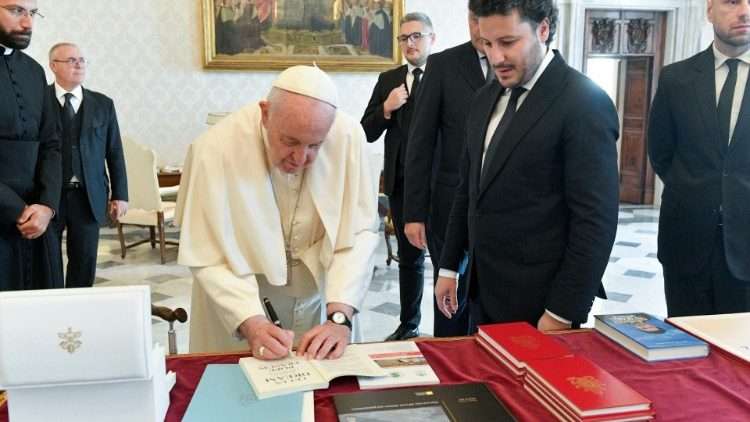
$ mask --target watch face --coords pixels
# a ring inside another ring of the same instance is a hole
[[[332,316],[332,320],[337,324],[344,324],[346,320],[346,315],[341,312],[334,312]]]

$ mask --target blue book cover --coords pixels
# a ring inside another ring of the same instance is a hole
[[[597,315],[595,318],[638,343],[647,349],[653,349],[676,348],[707,345],[708,344],[674,326],[671,325],[654,316],[644,313],[629,313],[624,314]]]
[[[182,421],[187,422],[202,422],[211,421],[234,422],[271,421],[286,422],[299,422],[302,416],[303,404],[303,393],[296,393],[258,400],[244,374],[238,364],[211,364],[207,365]]]

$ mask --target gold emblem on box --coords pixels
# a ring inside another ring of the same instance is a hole
[[[79,349],[82,344],[83,343],[79,340],[82,334],[81,331],[73,331],[72,327],[68,327],[66,332],[58,333],[58,337],[63,340],[59,342],[59,346],[64,350],[71,354],[75,353]]]
[[[582,390],[586,392],[593,393],[602,396],[606,389],[606,385],[599,380],[595,377],[591,376],[585,376],[581,377],[568,377],[567,380],[569,382],[577,389]]]

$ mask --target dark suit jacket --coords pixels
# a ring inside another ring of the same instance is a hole
[[[105,95],[83,88],[80,146],[81,161],[83,169],[83,181],[89,201],[92,212],[100,225],[107,223],[107,203],[109,199],[128,201],[128,194],[126,169],[121,139],[113,101]],[[59,102],[55,108],[58,131],[62,133]],[[55,99],[54,83],[48,87],[51,97]],[[111,198],[108,196],[111,188]],[[109,180],[107,174],[107,169],[109,173]]]
[[[661,74],[658,88],[652,105],[648,135],[650,159],[656,172],[664,182],[658,238],[658,259],[676,273],[691,274],[700,271],[708,262],[722,210],[725,253],[728,267],[734,277],[750,281],[750,83],[746,88],[731,144],[727,148],[727,141],[720,138],[716,104],[714,56],[710,48],[692,57],[665,67]]]
[[[361,120],[368,142],[375,142],[385,130],[384,193],[390,197],[393,193],[396,180],[396,175],[399,164],[400,155],[406,153],[406,148],[409,120],[406,108],[414,106],[412,97],[399,109],[393,112],[390,119],[385,119],[383,105],[392,90],[406,82],[407,65],[403,65],[380,74],[367,107]]]
[[[607,264],[616,233],[618,216],[618,177],[616,144],[619,128],[618,116],[610,98],[590,80],[573,69],[555,51],[555,56],[518,109],[492,161],[485,163],[487,174],[480,184],[481,163],[487,126],[502,89],[498,83],[490,84],[479,92],[471,107],[461,181],[452,210],[441,262],[443,268],[456,269],[464,248],[469,250],[469,280],[486,315],[496,322],[525,320],[535,324],[545,309],[574,322],[585,322]]]
[[[447,223],[453,197],[459,181],[459,164],[465,141],[466,121],[470,104],[475,92],[486,83],[476,49],[468,42],[432,55],[428,59],[425,75],[421,83],[416,101],[417,112],[412,118],[405,163],[404,195],[405,199],[404,222],[426,222],[433,235],[437,234],[442,239]]]

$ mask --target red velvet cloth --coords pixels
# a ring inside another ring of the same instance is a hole
[[[556,335],[576,353],[589,358],[653,401],[658,421],[694,421],[713,420],[745,422],[750,420],[750,364],[712,347],[709,358],[701,359],[648,363],[593,331]],[[426,341],[417,343],[443,384],[470,382],[486,382],[521,421],[544,421],[555,419],[528,395],[510,373],[472,339],[461,339],[454,341]],[[171,403],[166,422],[177,422],[181,420],[206,365],[212,363],[233,363],[246,354],[227,354],[229,355],[177,356],[167,358],[167,367],[177,373],[177,382],[171,394]],[[332,395],[358,391],[355,377],[344,377],[333,381],[329,389],[315,391],[315,410],[316,422],[333,422],[337,420]],[[0,422],[8,421],[7,410],[4,405],[0,410]]]

